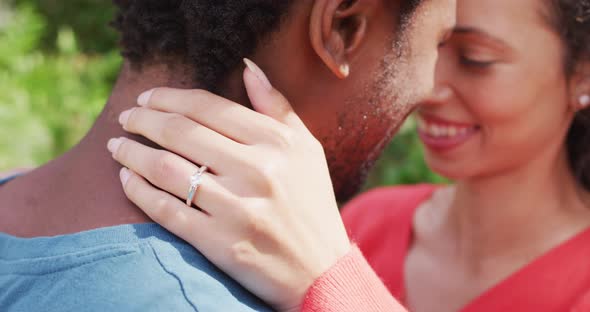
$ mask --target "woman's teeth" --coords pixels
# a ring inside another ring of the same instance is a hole
[[[425,133],[430,136],[439,138],[443,137],[450,138],[466,135],[473,127],[463,127],[437,124],[433,123],[429,123],[425,120],[419,119],[418,122],[418,126],[419,130]]]

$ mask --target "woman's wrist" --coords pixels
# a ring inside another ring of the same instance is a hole
[[[309,289],[301,305],[301,311],[307,312],[310,311],[332,312],[361,311],[373,312],[382,311],[406,311],[392,296],[379,278],[372,269],[357,246],[353,245],[349,253],[340,259],[336,264],[317,279]]]

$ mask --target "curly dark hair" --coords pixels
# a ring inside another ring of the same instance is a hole
[[[120,10],[112,24],[121,34],[120,44],[123,56],[136,67],[149,62],[160,61],[167,64],[176,63],[185,64],[198,69],[194,74],[195,80],[204,88],[213,92],[240,63],[243,57],[251,55],[259,44],[272,32],[278,29],[281,19],[286,15],[294,0],[178,0],[112,0]]]
[[[230,74],[241,64],[242,58],[251,56],[257,47],[274,32],[278,31],[282,21],[288,14],[296,0],[116,0],[112,1],[120,9],[112,25],[121,35],[120,44],[123,56],[136,68],[144,64],[155,61],[167,64],[182,64],[196,69],[194,80],[203,88],[217,93]],[[422,0],[402,0],[400,20],[415,10]]]
[[[550,5],[549,8],[550,23],[560,35],[564,46],[564,70],[567,76],[570,77],[578,72],[579,66],[586,62],[590,61],[590,0],[548,0]],[[579,182],[586,190],[590,190],[590,110],[586,109],[577,113],[569,130],[566,144],[570,165]]]

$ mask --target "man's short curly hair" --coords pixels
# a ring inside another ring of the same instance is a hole
[[[167,63],[175,62],[188,65],[198,69],[194,74],[197,82],[204,88],[214,91],[240,63],[243,57],[251,55],[259,44],[274,31],[278,29],[282,18],[287,14],[294,0],[137,0],[112,0],[119,7],[119,11],[113,23],[114,28],[121,33],[120,44],[123,56],[135,66],[158,60]]]
[[[244,57],[251,56],[257,47],[274,32],[278,30],[282,20],[287,16],[296,0],[113,0],[119,11],[112,24],[121,34],[120,44],[123,56],[135,67],[151,62],[157,61],[167,64],[177,63],[195,68],[194,79],[203,88],[214,92],[223,85],[227,78],[239,65]],[[402,0],[402,17],[415,9],[422,0]]]

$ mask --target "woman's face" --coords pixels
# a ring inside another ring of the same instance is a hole
[[[559,37],[544,17],[544,0],[458,0],[457,28],[449,42],[440,48],[440,57],[436,72],[436,91],[428,100],[422,103],[418,112],[420,136],[426,148],[426,160],[434,171],[453,179],[470,179],[512,171],[544,157],[551,157],[564,150],[564,140],[573,117],[569,92],[563,64],[563,48]]]

